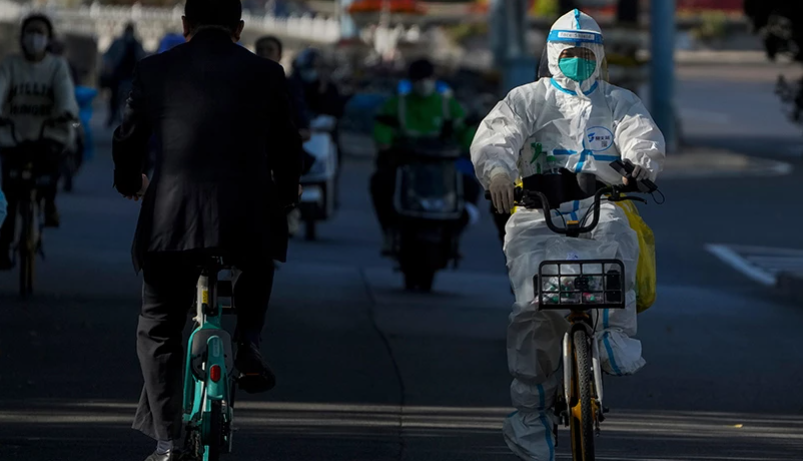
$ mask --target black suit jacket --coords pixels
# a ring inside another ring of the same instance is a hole
[[[138,271],[147,252],[168,252],[202,250],[220,250],[238,257],[262,257],[268,263],[273,259],[284,261],[286,257],[287,235],[285,209],[297,200],[302,148],[298,130],[294,127],[286,78],[280,65],[257,56],[239,46],[223,31],[207,30],[198,33],[188,42],[163,53],[146,58],[138,64],[122,124],[114,133],[113,146],[116,189],[124,195],[133,195],[140,189],[142,167],[148,153],[151,134],[155,136],[158,146],[153,177],[143,200],[132,251],[135,267]]]

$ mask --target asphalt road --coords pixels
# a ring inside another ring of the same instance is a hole
[[[434,295],[413,295],[401,291],[402,279],[378,253],[380,239],[366,193],[370,162],[351,159],[344,169],[342,208],[336,219],[321,226],[319,242],[293,241],[289,261],[278,273],[264,349],[280,378],[277,388],[267,395],[238,402],[234,460],[511,460],[500,434],[502,417],[510,411],[504,340],[510,297],[498,241],[488,215],[463,240],[464,265],[439,276]],[[798,340],[803,310],[744,278],[703,250],[706,243],[769,244],[801,248],[801,172],[786,176],[677,179],[661,182],[667,204],[642,207],[657,236],[660,285],[658,303],[639,320],[647,367],[635,377],[606,380],[606,401],[613,409],[598,441],[599,460],[738,460],[803,460],[803,401],[799,389],[803,376],[803,353]],[[133,271],[128,252],[139,205],[119,198],[112,188],[107,139],[78,181],[76,193],[60,197],[63,227],[46,235],[47,260],[38,267],[37,294],[25,303],[16,297],[16,273],[0,274],[0,461],[140,461],[153,449],[150,441],[129,429],[141,382],[134,347],[140,281]],[[786,123],[768,107],[767,82],[735,82],[706,76],[680,81],[679,104],[687,113],[730,117],[717,130],[692,122],[700,132],[696,143],[743,149],[752,154],[763,139],[793,143],[794,126],[779,134],[763,124],[748,131],[750,123]],[[558,449],[560,459],[569,459],[565,430]],[[739,89],[736,101],[728,92]]]

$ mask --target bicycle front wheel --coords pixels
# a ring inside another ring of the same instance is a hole
[[[22,227],[19,241],[18,250],[20,265],[20,295],[24,297],[32,294],[33,290],[35,263],[35,233],[33,220],[34,212],[32,203],[23,203],[21,209]]]
[[[572,449],[574,461],[595,461],[594,436],[594,410],[592,401],[594,384],[591,359],[591,346],[586,330],[579,329],[573,332],[573,377],[571,385],[570,408]]]

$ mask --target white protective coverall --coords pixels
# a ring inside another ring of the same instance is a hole
[[[473,141],[471,155],[478,178],[487,190],[493,176],[503,173],[512,181],[540,172],[545,156],[552,163],[546,167],[565,168],[575,172],[593,173],[605,184],[622,184],[622,176],[608,165],[613,160],[625,158],[648,170],[650,179],[654,181],[665,160],[665,140],[640,99],[629,91],[610,84],[599,78],[604,52],[601,30],[593,18],[575,9],[557,20],[551,29],[547,44],[548,65],[552,76],[514,89],[484,119]],[[634,373],[644,365],[640,341],[630,338],[637,333],[635,279],[639,250],[637,235],[630,227],[622,209],[610,202],[602,202],[600,222],[589,239],[569,239],[552,233],[546,226],[542,210],[519,210],[507,222],[504,251],[516,299],[510,318],[507,343],[509,369],[514,378],[511,387],[512,404],[518,409],[505,420],[504,433],[508,446],[522,459],[544,461],[555,460],[551,413],[560,377],[562,339],[569,326],[565,318],[568,312],[551,310],[539,311],[534,303],[533,279],[542,260],[617,258],[625,263],[627,309],[595,311],[595,317],[603,369],[608,373],[621,376]],[[581,82],[570,79],[561,72],[558,62],[562,50],[582,46],[594,52],[597,65],[593,76]],[[560,214],[573,219],[582,218],[593,202],[593,197],[585,200],[565,203],[553,215],[558,226],[561,222]]]

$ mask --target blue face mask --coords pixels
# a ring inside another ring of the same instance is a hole
[[[580,82],[587,80],[594,74],[596,67],[596,61],[580,58],[572,57],[574,58],[565,58],[559,59],[558,65],[562,73],[568,78],[575,81]]]

